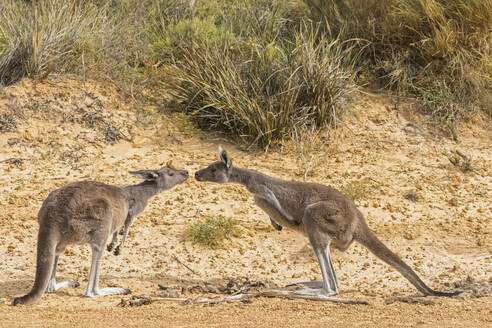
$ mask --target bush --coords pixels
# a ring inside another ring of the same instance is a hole
[[[318,0],[305,0],[315,18],[327,22],[334,33],[339,33],[343,40],[358,38],[360,46],[364,48],[365,60],[360,62],[363,70],[370,73],[380,84],[403,95],[414,95],[426,111],[433,114],[454,134],[457,123],[475,109],[479,108],[492,115],[491,99],[492,71],[491,35],[492,21],[492,0],[334,0],[330,1]]]
[[[231,236],[238,236],[243,232],[238,226],[238,222],[230,218],[226,218],[221,216],[217,217],[210,216],[206,216],[204,220],[197,221],[188,225],[184,233],[185,239],[213,248],[220,246],[223,242],[223,241]]]
[[[11,0],[5,0],[0,8],[0,84],[10,84],[25,76],[34,76],[45,75],[54,70],[61,71],[70,71],[75,67],[83,66],[83,58],[85,53],[97,53],[99,46],[101,33],[106,34],[112,32],[107,29],[108,21],[104,8],[99,8],[89,2],[81,1],[37,0],[30,4],[24,1]]]
[[[353,63],[353,58],[340,42],[326,38],[316,25],[305,23],[301,28],[292,33],[292,40],[280,37],[268,43],[262,38],[243,40],[224,40],[220,43],[201,42],[200,47],[180,48],[181,56],[174,59],[173,64],[167,67],[164,86],[178,103],[178,108],[189,114],[201,128],[225,131],[250,143],[255,143],[266,149],[275,141],[279,141],[286,137],[295,126],[306,126],[326,127],[335,122],[342,109],[346,97],[355,91]]]
[[[366,182],[362,181],[355,181],[345,184],[340,190],[341,192],[353,201],[356,202],[363,200],[369,199],[370,198],[373,191],[371,187]]]

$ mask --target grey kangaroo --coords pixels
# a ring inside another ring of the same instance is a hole
[[[323,282],[303,282],[295,284],[313,288],[295,291],[299,294],[318,295],[326,296],[338,294],[339,285],[330,254],[330,244],[341,251],[346,250],[354,240],[362,244],[378,257],[396,269],[421,292],[426,295],[441,296],[454,296],[461,292],[444,292],[436,291],[428,287],[411,268],[383,244],[370,230],[362,214],[351,200],[335,189],[321,184],[280,180],[255,171],[234,167],[231,160],[226,152],[219,146],[219,153],[221,161],[214,162],[207,167],[194,173],[196,180],[223,183],[229,182],[243,184],[254,196],[255,203],[269,215],[273,226],[279,231],[284,226],[295,230],[307,236],[317,256],[323,278]]]
[[[157,194],[187,180],[189,171],[172,169],[168,167],[164,167],[158,170],[143,170],[129,172],[145,181],[139,184],[123,187],[119,187],[91,181],[74,182],[64,186],[50,193],[43,203],[38,215],[39,228],[37,250],[37,264],[34,285],[31,291],[27,295],[13,299],[13,305],[22,304],[29,305],[38,302],[45,292],[54,292],[60,288],[67,287],[79,287],[79,282],[66,282],[56,283],[56,269],[59,255],[63,253],[68,244],[79,243],[90,243],[92,250],[92,259],[87,288],[85,295],[89,297],[101,295],[129,294],[131,290],[122,288],[99,288],[99,282],[100,268],[105,246],[109,236],[113,234],[112,246],[116,241],[117,231],[125,223],[125,233],[122,241],[117,250],[122,248],[130,227],[137,216],[145,209],[148,199]]]

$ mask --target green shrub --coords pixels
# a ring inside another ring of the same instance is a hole
[[[0,83],[9,84],[25,76],[33,76],[42,75],[54,69],[60,71],[69,70],[75,66],[81,66],[84,53],[96,51],[99,33],[105,30],[107,21],[104,8],[99,8],[88,2],[80,1],[38,0],[29,5],[26,1],[5,0],[0,7],[0,28],[2,35],[0,58]]]
[[[371,74],[378,83],[403,95],[410,95],[416,97],[422,108],[439,119],[451,133],[455,135],[456,126],[462,118],[479,108],[492,115],[490,100],[492,81],[492,54],[491,50],[492,8],[492,0],[335,0],[331,1],[317,0],[304,0],[310,8],[313,16],[326,22],[335,34],[339,34],[342,40],[357,39],[365,54],[364,60],[360,60],[361,69]]]
[[[216,217],[212,216],[207,216],[202,220],[196,221],[188,225],[184,232],[185,239],[213,248],[221,246],[224,240],[233,236],[237,237],[241,235],[242,231],[238,226],[238,222],[233,219],[220,216]]]
[[[344,101],[349,94],[355,91],[353,63],[353,58],[339,41],[327,39],[314,24],[305,23],[302,27],[292,33],[292,40],[280,38],[267,43],[260,37],[246,41],[236,40],[215,44],[203,42],[199,48],[189,48],[168,67],[164,86],[178,103],[178,109],[187,112],[203,128],[225,131],[248,142],[257,144],[266,149],[272,142],[282,140],[294,126],[312,125],[324,127],[334,122],[342,109]]]
[[[419,201],[421,197],[419,195],[415,190],[413,190],[406,192],[403,196],[404,198],[413,202],[417,202]]]
[[[346,184],[340,189],[341,192],[353,201],[356,202],[363,200],[369,199],[373,190],[372,189],[366,182],[362,181],[354,181]]]

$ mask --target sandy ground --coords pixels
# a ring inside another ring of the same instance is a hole
[[[349,182],[362,182],[370,188],[369,197],[357,203],[374,232],[432,287],[441,290],[464,289],[463,295],[452,299],[428,297],[435,305],[396,303],[387,306],[384,301],[391,297],[420,297],[419,292],[398,273],[356,243],[344,253],[333,250],[332,255],[340,283],[340,297],[369,301],[370,305],[350,305],[272,298],[254,298],[246,302],[233,301],[210,306],[169,302],[156,302],[138,307],[120,307],[120,302],[142,294],[160,295],[158,284],[182,289],[182,296],[193,299],[204,297],[220,298],[227,295],[211,293],[229,281],[258,281],[268,286],[281,286],[301,280],[317,280],[321,278],[316,258],[306,238],[286,229],[279,232],[271,228],[267,215],[254,205],[252,197],[242,186],[199,183],[192,178],[180,186],[156,196],[134,225],[121,256],[105,255],[101,277],[102,286],[130,287],[133,295],[84,298],[90,261],[89,245],[71,245],[59,261],[58,280],[81,281],[81,287],[44,295],[38,305],[10,307],[13,297],[25,294],[32,286],[35,271],[37,212],[49,192],[71,181],[89,179],[119,185],[137,183],[138,179],[128,174],[129,170],[159,167],[169,161],[192,172],[217,159],[217,145],[222,144],[230,153],[234,165],[258,170],[280,178],[301,180],[303,170],[290,154],[249,152],[228,143],[225,138],[195,131],[179,118],[169,119],[159,114],[159,108],[133,108],[124,95],[109,87],[67,80],[37,83],[27,79],[0,91],[0,241],[0,327],[104,326],[193,327],[198,326],[229,327],[327,326],[334,323],[355,326],[492,327],[492,138],[491,122],[478,118],[463,127],[459,143],[430,132],[421,117],[411,116],[404,106],[396,108],[388,99],[378,96],[365,96],[352,106],[335,135],[316,155],[320,160],[307,179],[340,188]],[[221,248],[209,249],[184,240],[183,232],[187,224],[205,215],[221,215],[239,220],[243,234],[230,240]],[[445,157],[457,149],[472,159],[473,172],[464,174]],[[417,193],[420,200],[414,202],[403,197],[410,191]]]

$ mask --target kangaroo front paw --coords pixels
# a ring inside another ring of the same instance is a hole
[[[113,250],[114,246],[114,244],[110,243],[112,244],[108,244],[107,247],[107,251],[111,252]]]
[[[120,255],[120,248],[118,245],[114,250],[113,254],[116,256]]]
[[[274,221],[270,218],[271,222],[271,224],[277,231],[281,231],[283,227]]]

